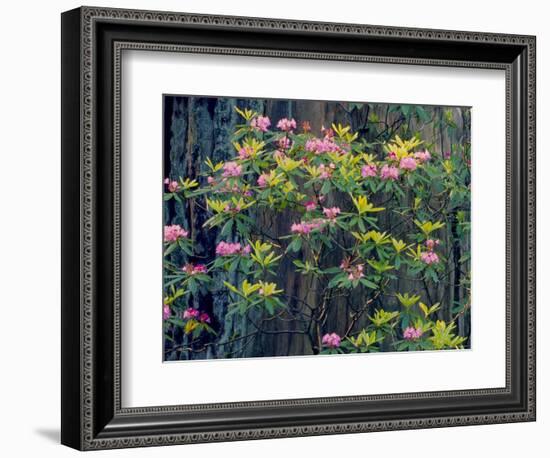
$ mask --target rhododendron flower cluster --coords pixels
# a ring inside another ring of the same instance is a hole
[[[306,202],[305,202],[304,206],[307,212],[308,211],[314,211],[317,207],[317,203],[313,201],[308,201]]]
[[[324,164],[319,165],[320,178],[323,179],[328,179],[331,177],[333,172],[336,167],[334,163],[331,163],[327,166]]]
[[[333,129],[329,127],[330,128],[327,128],[324,126],[321,127],[321,132],[325,137],[326,138],[333,138],[335,134]]]
[[[433,251],[435,247],[439,245],[439,240],[427,239],[425,243],[426,247],[427,247],[428,251],[422,252],[420,256],[421,261],[428,265],[435,264],[439,262],[439,256]]]
[[[324,221],[317,219],[318,220],[306,221],[308,222],[293,223],[291,227],[291,232],[299,234],[307,235],[313,230],[321,228],[323,225]]]
[[[368,165],[364,165],[361,169],[361,173],[362,177],[366,178],[369,177],[373,177],[377,176],[377,168],[375,164],[366,164]]]
[[[331,220],[336,219],[336,218],[341,212],[340,208],[338,207],[334,207],[330,208],[323,208],[323,212],[326,217]]]
[[[429,161],[431,158],[431,154],[428,152],[430,151],[424,150],[426,151],[422,151],[414,153],[414,157],[418,160],[423,163]]]
[[[283,150],[289,149],[292,145],[292,141],[287,137],[281,137],[277,142],[279,148]]]
[[[340,267],[343,271],[347,273],[347,278],[351,281],[358,280],[364,277],[364,264],[359,264],[353,265],[348,257],[341,262]]]
[[[425,251],[427,252],[422,252],[420,256],[421,261],[428,265],[438,263],[439,261],[439,257],[435,252],[431,251]]]
[[[383,180],[397,180],[399,177],[399,169],[396,167],[385,164],[380,171],[380,178]]]
[[[340,347],[341,343],[341,337],[337,334],[333,332],[334,333],[326,334],[322,337],[322,344],[327,347],[332,349]]]
[[[253,147],[247,146],[243,146],[243,147],[239,149],[238,153],[239,159],[244,160],[248,159],[249,158],[253,155],[254,151]],[[233,176],[239,176],[240,174],[240,170],[237,175],[230,175]]]
[[[211,319],[208,313],[204,312],[201,312],[200,310],[189,307],[183,312],[182,317],[185,320],[195,320],[199,321],[203,323],[210,323]]]
[[[270,176],[269,173],[263,173],[258,177],[257,181],[257,185],[262,188],[264,188],[268,185],[268,181]]]
[[[397,153],[394,151],[389,151],[386,157],[388,161],[396,161],[398,157],[397,158]]]
[[[414,157],[408,156],[407,157],[403,157],[400,162],[399,167],[404,170],[407,170],[412,171],[416,169],[417,165],[417,163]]]
[[[408,326],[404,329],[403,334],[403,338],[407,340],[414,340],[418,339],[422,337],[423,333],[422,329]]]
[[[220,241],[215,250],[217,255],[222,256],[242,255],[246,255],[250,254],[251,249],[249,245],[243,247],[239,242],[232,243],[230,242]]]
[[[250,123],[251,127],[256,128],[261,131],[263,132],[267,132],[268,131],[271,124],[269,117],[265,116],[258,116],[254,118],[253,118]]]
[[[241,175],[242,171],[242,166],[236,163],[237,162],[229,161],[231,162],[226,162],[223,167],[223,171],[222,176],[226,178],[233,177],[237,177]]]
[[[199,314],[200,314],[199,310],[192,308],[187,308],[183,313],[183,319],[194,319],[198,318]]]
[[[204,312],[202,312],[199,316],[199,321],[205,323],[210,323],[211,321],[211,319],[208,313]]]
[[[326,137],[322,139],[316,138],[311,139],[306,142],[305,147],[306,151],[315,153],[317,155],[325,153],[334,152],[342,152],[341,148],[336,144],[332,138]]]
[[[175,224],[171,225],[164,226],[164,242],[175,242],[181,238],[186,238],[188,235],[188,231],[184,230],[180,225]]]
[[[295,129],[296,129],[297,125],[295,120],[293,119],[283,118],[279,120],[276,127],[283,131],[290,132]]]
[[[173,193],[179,191],[180,189],[179,183],[176,181],[171,180],[168,178],[167,177],[164,181],[164,184],[167,185],[168,191]]]
[[[182,267],[182,271],[189,275],[203,274],[207,272],[207,268],[206,265],[202,264],[187,263]]]

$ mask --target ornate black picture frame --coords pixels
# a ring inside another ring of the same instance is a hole
[[[535,421],[535,37],[526,36],[267,19],[82,7],[62,14],[62,444],[82,450],[176,444],[496,423]],[[121,407],[120,298],[120,173],[120,127],[121,53],[124,49],[352,61],[471,68],[494,68],[506,71],[506,206],[506,388],[287,400],[133,408]]]

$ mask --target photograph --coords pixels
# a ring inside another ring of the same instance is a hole
[[[550,180],[536,180],[537,160],[550,162],[550,155],[536,155],[537,123],[544,125],[548,94],[544,89],[546,55],[536,51],[550,36],[541,8],[532,1],[513,9],[467,0],[450,14],[447,5],[404,2],[367,5],[319,1],[315,9],[303,2],[214,2],[189,0],[181,12],[173,2],[140,0],[86,7],[69,0],[55,9],[45,1],[19,8],[41,40],[6,40],[9,69],[3,106],[13,122],[7,130],[5,197],[15,212],[4,226],[9,272],[5,339],[14,349],[7,379],[8,456],[75,456],[76,451],[109,450],[114,454],[158,452],[177,455],[184,444],[194,453],[229,456],[341,455],[343,450],[368,450],[371,455],[426,456],[426,445],[450,458],[472,454],[489,441],[499,456],[537,455],[548,427],[548,402],[537,396],[537,386],[550,372],[536,358],[550,346],[536,339],[537,321],[545,323],[545,306],[537,310],[536,277],[548,274],[547,238],[535,236],[549,226],[546,213],[537,219],[537,198],[548,193]],[[46,275],[32,275],[30,259],[47,261]],[[38,341],[41,355],[28,365],[27,348]],[[8,34],[22,36],[15,21],[5,21]],[[31,390],[20,380],[35,380],[40,373],[40,389]],[[34,105],[50,110],[37,123]],[[29,291],[39,291],[39,299],[26,300]],[[45,306],[50,295],[60,310]],[[36,406],[28,421],[25,405]]]
[[[471,127],[472,107],[399,104],[367,101],[356,102],[199,95],[163,94],[163,176],[159,178],[159,205],[163,205],[162,233],[159,221],[159,253],[163,268],[162,321],[159,308],[159,327],[162,322],[163,361],[177,361],[289,356],[340,355],[380,352],[406,352],[472,349],[472,345],[471,304]]]

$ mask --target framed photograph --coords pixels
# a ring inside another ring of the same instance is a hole
[[[535,37],[526,36],[83,7],[62,14],[62,444],[83,450],[528,421],[535,421]]]

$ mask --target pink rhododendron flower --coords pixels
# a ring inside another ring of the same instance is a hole
[[[393,166],[388,166],[387,164],[382,167],[380,174],[381,179],[386,180],[397,180],[399,176],[399,170],[397,167]]]
[[[428,265],[434,264],[439,262],[439,258],[437,254],[432,251],[429,251],[421,253],[420,257],[421,261]]]
[[[207,269],[205,265],[203,264],[197,264],[194,268],[194,272],[197,273],[206,273],[207,271]]]
[[[225,256],[234,255],[240,252],[241,248],[241,244],[239,243],[232,243],[230,242],[220,241],[215,250],[216,254],[221,256]]]
[[[334,220],[341,212],[340,208],[338,207],[333,207],[331,208],[323,208],[323,212],[326,217],[331,220]]]
[[[207,183],[211,185],[216,183],[215,179],[212,176],[208,176],[207,179]]]
[[[303,223],[293,223],[291,226],[291,232],[303,234],[309,233],[309,230],[307,230],[306,226],[303,225]]]
[[[321,132],[325,137],[326,138],[333,138],[335,134],[332,128],[325,128],[323,125],[321,128]]]
[[[233,243],[229,242],[221,241],[217,246],[215,251],[217,255],[222,256],[241,255],[245,255],[250,253],[250,247],[248,246],[244,247],[238,242]]]
[[[351,281],[361,279],[364,275],[364,265],[362,264],[352,265],[352,259],[349,257],[347,257],[341,262],[340,267],[341,269],[348,274],[348,279]]]
[[[446,159],[450,159],[451,155],[451,151],[446,151],[444,152],[443,153],[443,158]]]
[[[312,201],[308,201],[304,204],[306,211],[311,211],[315,210],[317,206],[316,202]]]
[[[306,222],[294,223],[291,226],[291,232],[306,235],[310,233],[313,230],[321,228],[323,224],[323,220],[318,219],[310,221]]]
[[[319,165],[320,178],[323,179],[329,179],[332,175],[332,173],[335,168],[335,164],[331,163],[330,162],[329,166],[325,166],[324,164]]]
[[[184,230],[181,226],[176,224],[164,226],[164,242],[175,242],[181,238],[186,238],[188,235],[188,231]]]
[[[364,275],[363,270],[364,272],[364,265],[362,264],[357,264],[359,265],[352,266],[347,270],[348,274],[348,278],[350,281],[357,280],[365,276]]]
[[[172,181],[168,178],[167,177],[164,181],[164,184],[167,185],[169,192],[176,192],[180,189],[179,185],[177,181]]]
[[[205,323],[210,323],[211,321],[210,317],[207,312],[202,312],[199,316],[199,321]]]
[[[200,312],[196,309],[189,307],[191,308],[187,308],[183,313],[183,319],[195,319],[199,316]]]
[[[403,336],[405,340],[414,340],[418,339],[422,336],[423,332],[420,328],[411,327],[407,327],[403,332]]]
[[[331,334],[325,334],[322,338],[322,344],[327,347],[330,348],[337,348],[340,346],[341,342],[341,338],[338,334],[334,333],[329,333]]]
[[[311,152],[316,152],[317,150],[317,145],[320,141],[319,139],[315,138],[314,138],[306,141],[305,148],[306,151]]]
[[[182,267],[182,271],[189,275],[193,275],[197,274],[206,273],[207,269],[205,265],[203,264],[198,264],[188,263]]]
[[[373,177],[377,175],[377,169],[376,165],[372,164],[367,164],[369,165],[364,165],[361,170],[361,176],[365,178],[369,177]]]
[[[226,212],[233,213],[237,213],[241,211],[241,206],[237,204],[238,205],[233,206],[229,203],[225,205],[224,210]]]
[[[428,250],[432,251],[435,247],[439,245],[439,240],[429,239],[427,240],[426,240],[425,244],[428,249]]]
[[[254,151],[253,148],[252,148],[248,146],[243,146],[238,152],[239,157],[241,160],[245,160],[251,157]]]
[[[265,116],[256,116],[250,123],[251,127],[256,128],[263,132],[267,132],[271,124],[269,117]]]
[[[430,160],[431,159],[431,155],[428,150],[423,150],[425,151],[422,151],[414,153],[414,157],[421,162],[426,162]]]
[[[241,175],[242,171],[242,166],[237,164],[236,162],[226,162],[223,167],[223,171],[222,176],[227,178],[230,177],[237,177]]]
[[[279,120],[276,127],[283,131],[291,131],[296,128],[297,125],[295,120],[293,118],[291,119],[283,118]]]
[[[266,187],[268,184],[268,180],[270,176],[268,173],[263,173],[258,177],[257,182],[258,186],[262,188]]]
[[[332,138],[325,137],[323,140],[316,138],[310,139],[306,142],[305,147],[306,151],[314,153],[318,155],[323,153],[334,152],[341,152],[341,148],[332,140]]]
[[[403,157],[400,162],[399,167],[404,170],[408,170],[412,171],[416,169],[417,165],[415,158],[409,156],[407,157]]]
[[[171,314],[170,306],[167,304],[163,304],[163,319],[166,320],[169,318],[170,318]]]
[[[283,137],[279,139],[277,143],[279,148],[283,149],[288,149],[290,148],[292,144],[291,140],[287,137]]]
[[[398,160],[397,159],[397,155],[396,152],[392,151],[389,151],[387,155],[387,160],[394,161]]]

